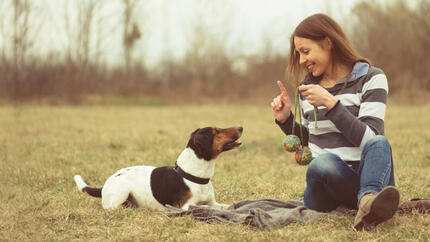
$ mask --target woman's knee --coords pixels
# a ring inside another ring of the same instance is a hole
[[[391,148],[390,144],[388,140],[385,136],[381,135],[376,135],[367,141],[364,147],[364,150],[375,147],[387,149],[391,149]]]
[[[313,159],[308,168],[307,171],[306,175],[308,180],[309,179],[316,177],[314,176],[323,177],[331,174],[337,170],[337,165],[341,159],[340,157],[334,154],[328,153],[324,153],[326,154],[322,154],[317,157]]]
[[[372,158],[370,157],[378,157],[377,161],[387,161],[391,162],[392,158],[391,157],[392,149],[391,151],[391,146],[388,140],[385,136],[379,135],[376,136],[368,140],[365,145],[362,152],[361,159],[363,161],[370,159]],[[381,155],[385,155],[386,159],[380,159]]]

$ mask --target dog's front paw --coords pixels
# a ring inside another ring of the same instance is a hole
[[[232,205],[227,204],[223,204],[217,203],[215,204],[211,207],[222,210],[226,210]]]

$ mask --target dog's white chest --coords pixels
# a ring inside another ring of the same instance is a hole
[[[213,202],[214,198],[214,191],[211,182],[208,183],[203,185],[194,183],[185,179],[184,180],[185,184],[189,187],[191,192],[192,192],[193,196],[190,200],[189,203],[193,205],[204,204],[210,205]]]

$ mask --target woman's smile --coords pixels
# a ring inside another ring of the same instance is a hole
[[[315,68],[314,69],[315,65],[316,64],[311,63],[309,64],[307,64],[306,67],[307,68],[309,72],[313,73]]]

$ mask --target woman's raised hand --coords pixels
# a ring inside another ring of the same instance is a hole
[[[274,115],[276,119],[279,123],[283,123],[287,120],[291,113],[290,109],[291,107],[291,103],[288,96],[286,89],[283,85],[281,81],[277,81],[277,83],[280,89],[281,93],[281,94],[274,98],[271,104]]]

